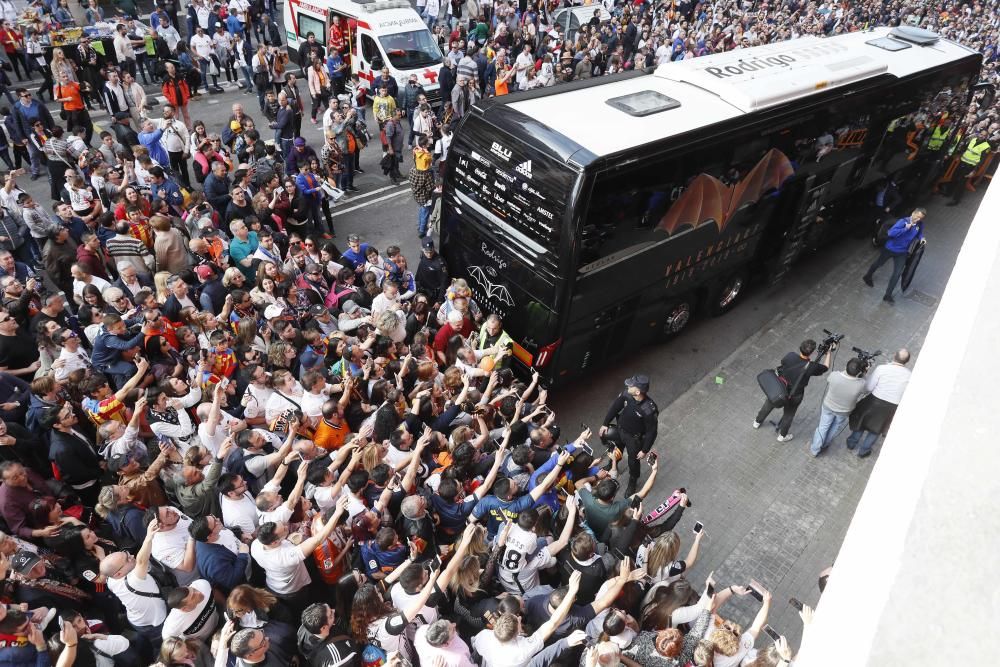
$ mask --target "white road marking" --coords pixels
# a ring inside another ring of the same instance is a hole
[[[358,205],[337,211],[331,213],[331,217],[337,217],[345,214],[368,206],[372,204],[400,196],[401,195],[410,193],[408,188],[377,198],[369,200]]]
[[[390,190],[399,186],[389,185],[374,190],[362,193],[357,193],[353,195],[350,193],[347,194],[348,199],[344,201],[357,202],[360,200],[388,190]]]

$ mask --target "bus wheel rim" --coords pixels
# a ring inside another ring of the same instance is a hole
[[[725,285],[722,291],[720,300],[719,301],[719,306],[723,308],[727,307],[733,303],[739,295],[741,291],[743,283],[742,277],[736,276],[727,283]]]
[[[690,303],[685,302],[681,302],[674,307],[670,312],[667,317],[665,325],[665,333],[672,334],[679,332],[686,326],[689,321],[691,313]]]

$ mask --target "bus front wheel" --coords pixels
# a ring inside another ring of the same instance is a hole
[[[664,338],[671,338],[677,335],[687,327],[692,317],[694,309],[693,297],[689,296],[685,296],[671,303],[666,310],[666,316],[662,327],[662,331]]]
[[[708,302],[709,313],[713,316],[722,315],[736,306],[742,298],[746,288],[748,275],[745,270],[738,270],[718,281],[711,291]]]

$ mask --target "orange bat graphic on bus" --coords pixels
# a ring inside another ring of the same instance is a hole
[[[715,223],[721,233],[735,212],[747,205],[755,203],[768,192],[780,188],[784,181],[794,174],[794,169],[788,158],[781,151],[772,148],[736,185],[730,187],[712,175],[701,174],[694,178],[685,190],[660,221],[658,226],[671,234],[684,227],[695,228],[710,221]]]

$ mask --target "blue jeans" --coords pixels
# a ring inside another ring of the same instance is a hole
[[[870,451],[875,442],[878,440],[880,434],[866,431],[853,431],[847,439],[847,446],[852,449],[860,443],[860,447],[858,451],[859,455]]]
[[[821,410],[821,414],[819,424],[814,433],[810,447],[810,451],[814,457],[822,451],[836,438],[846,425],[849,415],[837,413],[830,410],[824,405]]]
[[[418,210],[418,237],[422,238],[427,236],[431,213],[433,209],[433,203],[425,206],[420,206]]]
[[[340,188],[345,190],[349,187],[354,187],[353,179],[354,177],[354,155],[345,152],[345,157],[343,161],[343,169],[339,175],[338,180],[338,184]]]
[[[199,58],[201,81],[202,86],[205,88],[206,92],[210,92],[208,80],[210,65],[210,60]]]
[[[254,91],[254,86],[252,80],[251,70],[249,66],[240,66],[240,69],[243,75],[246,86],[246,90],[250,91]],[[261,105],[263,105],[262,96],[261,97]]]

